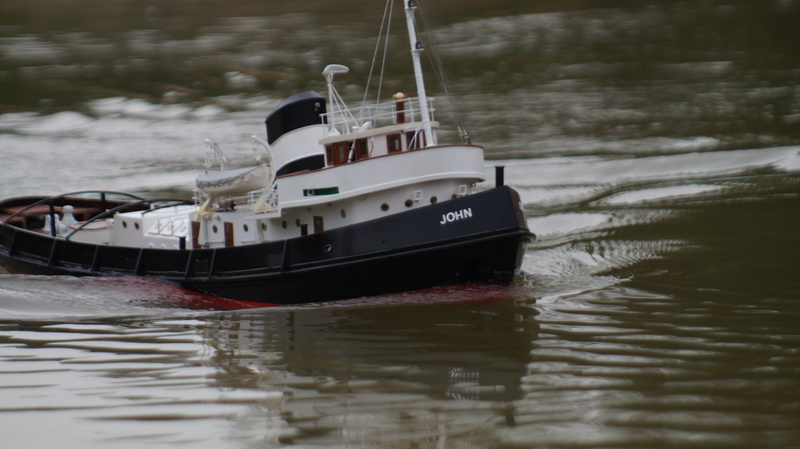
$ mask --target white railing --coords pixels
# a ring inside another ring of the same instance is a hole
[[[261,214],[276,211],[278,206],[278,193],[275,183],[272,187],[254,191],[248,192],[248,204],[252,213],[255,214]]]
[[[422,120],[419,97],[413,97],[397,101],[393,100],[376,104],[363,106],[355,109],[331,111],[322,115],[323,119],[328,125],[325,129],[325,137],[338,134],[346,134],[356,131],[364,131],[369,129],[401,123],[416,122]],[[427,101],[430,116],[432,121],[434,111],[433,98],[428,97]],[[404,109],[398,110],[398,103],[402,103]]]
[[[224,202],[228,202],[233,205],[238,204],[248,204],[249,208],[253,214],[261,214],[273,212],[277,210],[279,201],[276,186],[273,182],[272,187],[252,191],[248,192],[246,196],[242,195],[238,196],[228,196],[218,197]],[[193,198],[196,208],[199,210],[208,199],[204,193],[198,189],[193,189]]]

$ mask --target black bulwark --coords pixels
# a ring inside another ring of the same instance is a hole
[[[528,230],[518,194],[507,185],[369,221],[286,240],[235,247],[195,249],[165,249],[112,246],[70,241],[0,221],[0,264],[20,273],[59,275],[130,275],[150,277],[176,283],[188,288],[217,296],[250,301],[287,304],[340,299],[418,289],[453,282],[489,281],[507,283],[520,266],[526,243],[535,237]]]

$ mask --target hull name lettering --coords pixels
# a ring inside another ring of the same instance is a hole
[[[459,220],[471,218],[473,214],[471,208],[467,208],[456,211],[452,211],[442,215],[442,219],[440,222],[441,226]]]

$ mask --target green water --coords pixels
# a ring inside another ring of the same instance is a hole
[[[524,256],[524,275],[513,286],[461,286],[300,307],[223,311],[195,310],[194,297],[171,286],[134,279],[83,279],[0,274],[0,427],[4,447],[120,448],[162,447],[267,448],[289,447],[364,448],[800,448],[800,238],[800,107],[798,33],[800,2],[790,0],[695,2],[568,1],[427,1],[422,1],[461,116],[474,142],[486,146],[488,185],[496,164],[506,165],[506,183],[520,192],[529,225],[538,237]],[[348,103],[361,101],[383,6],[374,2],[102,2],[77,1],[0,3],[0,152],[2,156],[1,197],[89,189],[121,190],[164,197],[190,189],[203,161],[203,138],[219,138],[233,165],[249,157],[248,135],[262,133],[264,115],[288,94],[307,89],[324,90],[323,66],[343,62],[352,71],[336,80]],[[383,96],[411,89],[408,59],[403,53],[388,60]],[[440,97],[442,88],[428,71],[429,94]],[[451,117],[443,101],[436,116],[446,128]],[[389,47],[402,50],[406,42],[400,34]]]

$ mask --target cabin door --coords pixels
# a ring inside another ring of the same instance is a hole
[[[314,233],[324,232],[324,221],[322,216],[315,216],[314,215],[313,220]]]

